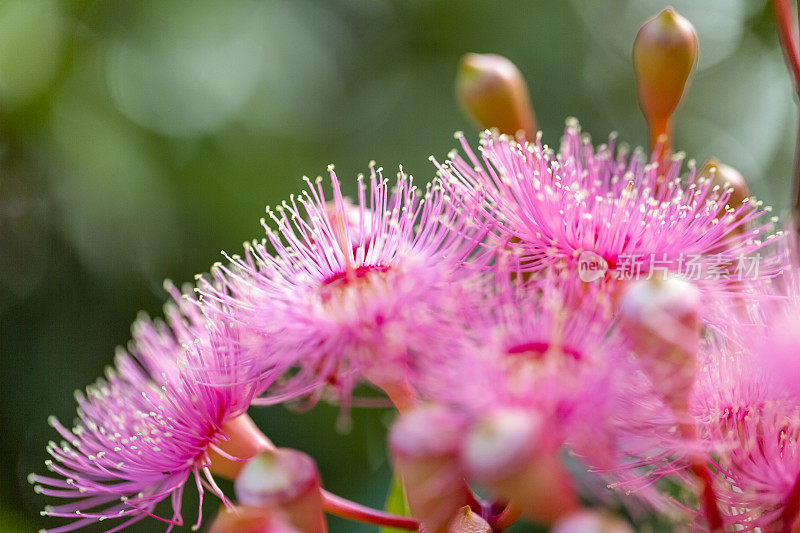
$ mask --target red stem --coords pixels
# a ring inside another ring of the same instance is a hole
[[[693,455],[689,457],[691,461],[689,466],[690,470],[702,485],[700,496],[705,514],[709,524],[709,530],[713,532],[722,532],[724,524],[713,486],[713,475],[705,459],[702,455]],[[698,442],[698,437],[696,427],[690,423],[683,423],[679,425],[679,430],[684,437],[691,442]]]
[[[793,486],[782,513],[780,520],[782,524],[782,533],[790,533],[792,527],[800,512],[800,475],[798,475]]]
[[[329,492],[322,489],[324,507],[326,512],[343,518],[375,525],[417,531],[419,530],[419,525],[417,521],[411,518],[392,514],[376,510],[366,506],[361,505]]]
[[[774,14],[785,59],[793,79],[796,94],[800,97],[800,38],[798,34],[798,24],[788,0],[773,0]],[[795,191],[795,203],[793,207],[794,222],[795,228],[800,229],[800,133],[798,133],[797,145],[795,151],[794,173]]]
[[[701,494],[704,510],[709,523],[709,529],[713,532],[719,532],[723,531],[723,520],[717,504],[716,496],[713,489],[713,476],[707,464],[701,460],[696,460],[691,466],[691,470],[703,485]]]
[[[774,15],[777,23],[779,36],[784,53],[786,61],[792,75],[796,90],[800,93],[800,43],[798,40],[798,30],[797,21],[787,0],[773,0]]]
[[[499,515],[497,515],[491,523],[492,527],[496,530],[502,530],[514,524],[521,516],[521,511],[511,504],[508,504]]]
[[[800,233],[800,122],[798,125],[798,131],[796,135],[794,165],[793,169],[795,201],[792,210],[793,223],[798,236]]]

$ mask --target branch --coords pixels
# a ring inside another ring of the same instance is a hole
[[[352,520],[381,526],[390,527],[415,531],[419,531],[419,525],[417,521],[411,518],[397,515],[376,510],[351,501],[322,489],[323,502],[326,512],[344,518]]]

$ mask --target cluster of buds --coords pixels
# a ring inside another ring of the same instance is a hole
[[[403,480],[410,508],[426,530],[432,533],[445,533],[456,531],[465,523],[464,507],[474,506],[473,512],[480,513],[495,526],[513,515],[512,521],[518,517],[520,511],[538,522],[550,524],[576,511],[578,503],[570,478],[558,456],[559,449],[535,414],[520,410],[506,410],[495,412],[479,420],[467,421],[459,414],[442,407],[423,406],[400,417],[391,429],[389,444],[396,468]],[[466,480],[486,487],[498,501],[506,502],[505,508],[499,513],[480,504],[470,490]]]

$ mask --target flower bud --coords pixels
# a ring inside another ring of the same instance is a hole
[[[485,129],[496,128],[502,133],[516,135],[518,131],[523,131],[527,139],[533,139],[536,133],[536,122],[527,86],[522,75],[515,65],[505,57],[494,54],[478,54],[470,53],[462,57],[456,80],[456,95],[463,110],[476,124]]]
[[[624,521],[610,515],[587,510],[580,510],[558,521],[551,530],[551,533],[633,533],[632,528]]]
[[[558,443],[549,437],[543,420],[535,414],[520,410],[503,410],[492,414],[476,424],[469,433],[462,452],[462,460],[470,477],[484,484],[536,521],[550,523],[577,508],[577,502],[571,479],[565,470],[558,456]]]
[[[285,448],[279,448],[262,452],[249,461],[236,479],[234,486],[236,495],[240,503],[249,506],[278,511],[286,517],[287,523],[303,533],[322,533],[326,532],[319,475],[313,459],[302,452]]]
[[[492,533],[492,527],[482,518],[471,510],[470,506],[464,506],[453,519],[448,527],[448,533]]]
[[[210,469],[213,473],[232,480],[236,478],[244,466],[246,461],[262,451],[275,449],[274,444],[265,436],[248,415],[245,414],[229,420],[223,425],[222,431],[228,440],[219,442],[217,446],[222,453],[210,449],[209,454],[211,461]]]
[[[731,207],[735,209],[741,206],[750,195],[749,188],[742,174],[732,167],[724,164],[714,158],[710,158],[704,164],[699,173],[700,177],[712,179],[712,185],[717,185],[724,190],[731,189],[731,194],[728,203]]]
[[[698,354],[703,323],[700,317],[700,292],[692,283],[676,278],[635,282],[628,286],[620,301],[620,323],[655,390],[678,418],[678,431],[686,440],[695,441],[697,437],[694,421],[688,416],[690,395],[698,372]],[[714,476],[707,465],[705,456],[689,449],[690,469],[698,478],[706,515],[710,521],[712,531],[721,531],[722,520],[717,506],[712,483]]]
[[[697,34],[689,21],[675,12],[672,8],[666,8],[643,24],[636,36],[633,47],[633,59],[637,80],[640,105],[650,127],[652,147],[655,147],[660,137],[665,135],[668,146],[671,136],[671,116],[680,102],[688,80],[694,68],[698,53]]]
[[[655,390],[678,415],[687,412],[689,397],[697,372],[697,353],[699,348],[702,323],[700,316],[700,293],[694,285],[687,281],[676,278],[636,281],[627,287],[620,300],[620,317],[621,325]]]
[[[444,408],[424,406],[409,412],[399,418],[390,431],[389,444],[395,465],[402,478],[409,506],[414,517],[419,520],[427,533],[446,533],[450,522],[469,501],[470,492],[464,480],[458,457],[465,426],[462,419]]]
[[[739,209],[750,196],[749,188],[743,176],[735,168],[721,163],[716,158],[709,158],[699,172],[699,177],[711,180],[711,187],[719,186],[722,191],[731,192],[726,205],[733,209]],[[749,223],[742,223],[731,229],[728,235],[731,239],[722,242],[719,253],[724,253],[734,248],[731,255],[736,255],[735,247],[748,231]],[[733,260],[725,264],[718,265],[720,269],[725,268],[728,276],[732,277],[736,275],[737,261]],[[736,286],[740,282],[732,282],[731,286]]]
[[[301,533],[296,529],[287,525],[279,513],[266,509],[244,506],[231,509],[224,509],[220,511],[210,528],[208,533]]]

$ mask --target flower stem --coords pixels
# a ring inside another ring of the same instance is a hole
[[[692,452],[690,459],[689,469],[702,485],[701,490],[700,497],[709,527],[710,532],[722,532],[724,523],[719,508],[715,492],[713,486],[713,475],[704,457],[696,452]],[[679,432],[690,442],[695,443],[699,440],[696,428],[693,424],[685,422],[679,425]]]
[[[712,485],[713,477],[708,465],[702,460],[694,460],[691,465],[691,469],[695,476],[700,480],[703,485],[701,491],[701,499],[703,503],[703,507],[709,524],[709,530],[713,532],[723,532],[723,522],[721,514],[719,510],[715,493]]]
[[[788,533],[792,532],[792,527],[800,513],[800,473],[795,481],[780,518],[782,533]]]
[[[796,140],[794,164],[793,171],[795,194],[795,202],[792,208],[792,212],[794,228],[800,235],[800,123],[798,123],[798,130]]]
[[[654,155],[661,166],[660,173],[666,173],[666,166],[669,160],[671,154],[673,139],[673,125],[672,116],[667,117],[655,117],[648,120],[648,125],[650,137],[650,148],[651,152],[659,152]]]
[[[326,512],[343,518],[375,525],[404,529],[412,531],[418,531],[419,525],[417,521],[411,518],[397,515],[376,510],[356,503],[322,489],[324,507]]]
[[[792,13],[792,9],[789,4],[788,0],[773,0],[774,15],[777,23],[779,37],[786,61],[793,78],[796,91],[800,93],[800,44],[798,41],[798,30],[797,21]]]
[[[496,530],[502,530],[514,524],[521,516],[521,510],[517,508],[512,504],[508,504],[491,522],[492,527]]]
[[[785,59],[793,80],[796,94],[800,97],[800,38],[798,34],[798,20],[793,14],[788,0],[773,0],[773,8],[779,36]],[[800,131],[799,131],[795,150],[794,171],[795,202],[792,207],[795,229],[800,231]]]

